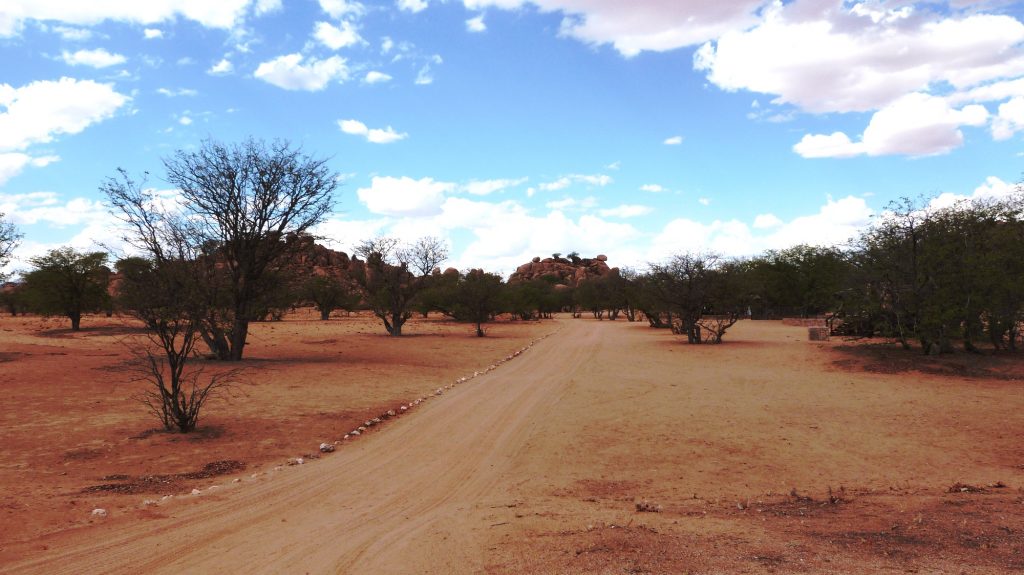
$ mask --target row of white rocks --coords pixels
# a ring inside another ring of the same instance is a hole
[[[437,388],[433,393],[419,397],[394,409],[390,409],[379,416],[365,421],[362,425],[346,434],[339,440],[332,442],[322,442],[319,446],[319,452],[324,454],[335,452],[336,448],[365,434],[369,429],[382,424],[387,421],[402,415],[432,398],[440,396],[459,385],[486,374],[496,369],[501,365],[518,357],[540,341],[550,336],[550,333],[532,341],[522,348],[479,371],[474,371],[472,375],[460,377],[450,384]],[[145,499],[141,506],[146,507],[168,503],[175,499],[175,495],[163,495],[160,499]],[[203,490],[195,488],[187,496],[198,496],[218,490],[221,486],[213,485]],[[289,466],[303,465],[310,456],[292,458],[285,463]],[[96,518],[104,518],[108,516],[108,510],[101,508],[92,509],[91,515]],[[250,475],[250,479],[254,480],[269,472],[257,472]],[[284,466],[279,465],[272,468],[270,472],[277,472],[283,470]],[[234,478],[228,485],[242,483],[242,478]]]

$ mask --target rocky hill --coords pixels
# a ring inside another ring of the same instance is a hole
[[[512,284],[526,282],[542,277],[549,276],[557,279],[557,284],[573,287],[590,278],[598,278],[617,273],[619,268],[610,268],[607,264],[607,255],[598,255],[593,258],[584,258],[574,257],[570,258],[556,257],[546,258],[534,257],[531,262],[521,265],[509,278],[508,282]]]

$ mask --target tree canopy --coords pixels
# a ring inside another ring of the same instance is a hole
[[[309,156],[286,141],[263,142],[252,139],[231,146],[207,139],[196,151],[180,150],[164,161],[167,181],[179,190],[180,198],[163,197],[120,171],[118,177],[107,180],[101,188],[130,231],[125,239],[160,266],[179,259],[205,263],[194,270],[199,296],[206,300],[198,327],[205,342],[219,359],[241,360],[247,339],[249,323],[265,314],[274,290],[281,286],[280,274],[300,242],[287,242],[288,236],[304,234],[323,220],[333,207],[333,195],[338,185],[338,175],[327,167],[326,160]]]
[[[109,304],[108,285],[111,270],[105,267],[107,254],[100,252],[83,253],[68,247],[52,250],[44,255],[29,259],[33,267],[24,277],[25,285],[24,296],[30,308],[45,315],[60,315],[70,319],[72,331],[78,331],[83,313],[99,311]]]

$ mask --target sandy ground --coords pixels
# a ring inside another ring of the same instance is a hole
[[[414,337],[393,340],[377,334],[381,328],[359,317],[323,323],[301,318],[257,327],[248,382],[230,404],[212,404],[204,432],[194,438],[153,432],[120,373],[105,369],[123,354],[111,344],[128,330],[114,326],[71,336],[61,329],[39,333],[39,319],[0,321],[0,387],[8,407],[2,414],[0,571],[15,573],[355,573],[1015,573],[1024,570],[1024,400],[1020,361],[960,355],[933,361],[880,346],[806,342],[806,330],[773,322],[740,322],[721,346],[685,346],[667,333],[636,324],[579,320],[496,324],[487,339],[471,338],[468,326],[429,320],[410,325]],[[289,456],[314,455],[319,442],[338,439],[364,419],[420,396],[430,400],[306,465],[281,465]],[[181,474],[218,461],[241,461],[245,470],[196,480],[175,476],[162,486],[139,480],[148,474]],[[536,340],[527,352],[437,396],[433,390],[488,366]],[[127,485],[153,491],[93,490],[96,485]],[[110,511],[104,519],[89,516],[94,506]],[[155,506],[141,502],[175,494]]]

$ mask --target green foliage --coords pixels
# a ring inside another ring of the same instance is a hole
[[[572,296],[577,315],[581,310],[590,312],[597,319],[603,319],[606,315],[609,320],[616,320],[624,311],[629,321],[634,321],[636,311],[634,293],[631,289],[632,281],[625,278],[619,273],[613,270],[613,272],[603,276],[587,278],[581,281],[573,291]]]
[[[12,283],[0,284],[0,307],[12,316],[16,316],[19,312],[24,314],[27,307],[24,296],[24,282]]]
[[[366,303],[373,313],[382,320],[388,334],[396,337],[402,335],[403,326],[412,315],[417,297],[424,285],[423,279],[410,272],[407,263],[400,261],[388,261],[390,255],[394,253],[391,249],[398,244],[386,238],[380,238],[363,243],[356,251],[365,255],[366,259],[365,263],[354,270],[353,277],[362,289]]]
[[[430,312],[438,312],[450,317],[454,317],[455,291],[462,275],[449,271],[445,273],[434,273],[421,278],[422,288],[416,297],[415,309],[425,316]]]
[[[203,369],[195,367],[193,357],[196,344],[200,341],[201,323],[207,317],[205,288],[201,279],[205,274],[202,260],[165,259],[155,260],[133,257],[117,261],[116,268],[122,275],[118,299],[123,310],[140,320],[146,327],[147,344],[127,343],[133,357],[127,367],[136,374],[136,380],[149,383],[139,399],[166,429],[186,433],[194,430],[198,424],[201,409],[216,390],[230,383],[237,371],[220,372],[206,377]]]
[[[84,313],[100,311],[110,303],[107,288],[111,271],[105,267],[107,256],[104,252],[81,253],[69,247],[52,250],[45,255],[30,259],[33,269],[24,276],[25,288],[24,295],[29,308],[44,315],[61,315],[70,319],[72,331],[80,330],[81,317]]]
[[[557,277],[545,277],[535,278],[527,282],[513,284],[508,286],[507,309],[517,317],[523,320],[549,317],[554,313],[570,307],[572,302],[572,290],[563,286],[556,288]]]
[[[327,275],[313,275],[304,281],[302,287],[302,297],[313,304],[320,314],[322,320],[328,320],[332,312],[338,309],[353,310],[358,304],[361,297],[355,288],[335,275],[329,274]]]
[[[944,209],[935,209],[906,199],[891,205],[888,214],[860,237],[854,258],[857,282],[847,289],[844,314],[868,326],[862,331],[895,337],[907,348],[917,339],[923,351],[933,354],[953,351],[953,339],[960,339],[967,351],[975,351],[977,339],[987,333],[995,348],[1014,347],[1024,305],[1021,287],[1024,277],[1024,202],[1019,196],[1000,201],[964,201]]]
[[[452,289],[452,313],[457,320],[475,323],[477,336],[484,336],[482,324],[488,322],[497,314],[504,309],[505,301],[505,285],[500,276],[478,270],[471,270],[462,276]]]
[[[7,222],[2,212],[0,212],[0,283],[6,282],[7,277],[2,270],[9,262],[12,255],[13,251],[17,246],[22,236],[17,231],[13,223]]]
[[[653,327],[670,327],[674,333],[685,335],[689,344],[699,344],[705,342],[720,343],[725,333],[743,314],[748,304],[748,298],[742,288],[744,267],[734,262],[726,262],[712,254],[685,253],[675,255],[666,263],[652,265],[649,273],[634,280],[634,284],[640,292],[636,298],[640,307],[648,317]]]

